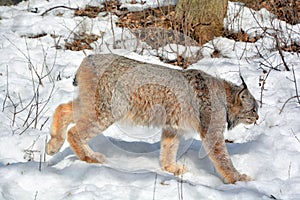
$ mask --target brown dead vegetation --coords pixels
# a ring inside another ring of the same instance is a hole
[[[246,3],[244,5],[255,10],[258,10],[264,8],[266,9],[278,17],[278,19],[285,21],[290,24],[294,25],[300,23],[300,1],[298,0],[233,0],[233,1]]]
[[[70,42],[66,42],[65,44],[65,48],[69,50],[76,51],[80,51],[85,49],[89,49],[89,50],[93,49],[90,44],[96,41],[101,37],[95,34],[88,34],[84,32],[79,35],[76,35],[74,39]]]
[[[228,30],[224,30],[223,32],[223,36],[227,38],[232,39],[239,42],[245,42],[254,43],[262,37],[260,36],[250,37],[249,34],[245,33],[243,30],[239,30],[241,31],[237,33],[229,32]]]
[[[125,12],[119,15],[118,14],[119,20],[116,24],[120,27],[124,27],[132,29],[139,29],[151,27],[162,28],[169,30],[167,29],[173,29],[175,28],[173,23],[175,20],[175,6],[163,6],[165,7],[156,8],[152,8],[146,9],[142,11],[130,12]]]
[[[192,34],[193,30],[186,31],[183,26],[176,18],[176,6],[172,5],[156,8],[150,8],[140,11],[130,12],[126,10],[126,8],[121,9],[121,3],[117,0],[113,0],[111,1],[105,1],[101,7],[89,6],[75,11],[75,16],[85,16],[93,18],[97,17],[100,12],[110,12],[118,16],[120,20],[115,24],[120,27],[125,27],[131,30],[133,34],[135,34],[138,39],[145,42],[153,48],[156,49],[164,46],[168,44],[173,43],[189,46],[200,46],[202,43],[197,42],[199,38]],[[269,1],[265,0],[238,0],[241,2],[245,3],[246,6],[256,10],[263,8],[265,8],[274,14],[280,19],[292,24],[300,23],[300,2],[296,0],[273,0]],[[92,49],[89,43],[96,41],[100,36],[90,34],[82,33],[71,42],[67,42],[65,46],[67,49],[79,51],[85,49]],[[242,30],[237,33],[233,33],[223,29],[222,36],[232,39],[236,41],[253,43],[260,39],[262,36],[251,37]],[[292,43],[291,44],[282,46],[282,50],[292,52],[300,52],[300,44]],[[184,67],[188,64],[182,57],[177,60],[168,62],[170,63]],[[135,0],[130,3],[137,3]]]
[[[76,16],[86,16],[90,18],[96,18],[98,15],[100,11],[100,7],[94,6],[88,6],[90,5],[87,6],[83,9],[76,10],[74,14]]]
[[[126,12],[117,16],[120,18],[116,25],[120,27],[125,27],[131,29],[135,34],[139,34],[140,38],[144,41],[152,37],[152,42],[145,42],[149,44],[154,44],[154,41],[157,41],[157,45],[151,46],[154,48],[160,47],[159,44],[164,45],[175,41],[174,37],[163,37],[167,40],[164,42],[160,41],[157,35],[159,33],[153,33],[152,29],[148,29],[150,28],[165,29],[165,33],[175,31],[181,33],[183,36],[185,32],[175,19],[175,6],[165,6],[167,7],[153,8],[147,9],[142,11],[134,12]],[[230,32],[227,30],[223,30],[222,36],[236,41],[254,43],[262,37],[260,36],[251,37],[242,30],[237,33]],[[298,14],[296,18],[292,18],[291,12],[284,12],[289,14],[283,15],[279,15],[289,23],[293,24],[295,20],[300,23],[298,15],[300,16],[300,8],[292,7],[292,10],[298,10]],[[294,42],[292,43],[281,47],[284,51],[295,52],[300,52],[300,45]],[[279,0],[277,0],[277,3],[274,3],[273,7],[277,5],[277,13],[284,13],[283,10],[287,9],[287,5],[283,5],[281,0],[281,5]],[[194,38],[192,34],[184,37],[190,38],[188,43],[193,46],[201,45],[196,42],[198,38]],[[257,9],[264,7],[265,8],[270,8],[270,1],[264,1],[265,3],[255,7]],[[181,38],[176,37],[178,45],[178,41],[186,41],[186,39],[182,39],[182,35]],[[300,6],[300,2],[295,2],[295,5]]]

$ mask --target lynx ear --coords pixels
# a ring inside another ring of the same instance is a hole
[[[241,84],[242,88],[240,91],[239,91],[237,96],[240,96],[238,97],[242,96],[242,94],[245,90],[249,89],[248,88],[240,72],[240,77],[242,81],[242,86]]]
[[[240,72],[240,77],[242,81],[242,84],[244,88],[242,89],[247,89],[247,86]]]
[[[239,88],[235,96],[235,103],[238,104],[240,104],[238,103],[242,101],[240,100],[244,98],[245,90],[246,92],[248,88],[242,76],[241,77],[241,73],[240,72],[240,77],[242,81],[242,85],[237,88]]]

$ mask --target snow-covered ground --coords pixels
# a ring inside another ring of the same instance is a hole
[[[276,49],[275,35],[288,42],[292,41],[300,42],[300,24],[292,26],[278,20],[273,20],[272,15],[264,9],[257,12],[243,7],[236,3],[229,3],[228,16],[225,22],[231,30],[236,31],[241,28],[252,36],[259,35],[264,36],[255,43],[236,42],[225,38],[216,38],[200,49],[205,58],[190,66],[239,84],[239,69],[252,93],[259,102],[261,98],[261,88],[263,84],[262,107],[259,111],[260,117],[257,126],[240,126],[225,134],[227,139],[236,141],[227,145],[233,162],[238,170],[251,176],[254,180],[246,183],[224,184],[209,160],[201,150],[201,142],[197,136],[183,140],[178,156],[180,162],[184,163],[190,170],[180,178],[159,169],[159,130],[114,125],[92,141],[93,148],[107,156],[109,162],[103,165],[86,163],[78,160],[66,142],[60,152],[52,157],[45,155],[45,144],[49,137],[49,128],[52,115],[57,105],[73,99],[76,92],[72,84],[75,72],[82,60],[86,55],[110,51],[143,61],[165,65],[154,56],[155,52],[165,52],[146,50],[142,56],[132,51],[141,52],[141,44],[137,44],[135,38],[126,30],[116,27],[111,21],[115,22],[118,17],[100,13],[97,18],[73,17],[74,11],[62,8],[53,10],[42,17],[41,15],[46,9],[60,5],[76,8],[88,5],[99,5],[100,1],[88,0],[79,1],[57,0],[53,1],[39,0],[29,0],[16,6],[0,7],[0,123],[0,199],[115,199],[278,199],[300,199],[300,107],[295,98],[288,102],[280,114],[285,101],[296,94],[293,71],[285,71],[280,54]],[[56,44],[62,46],[73,37],[73,32],[77,33],[86,32],[103,36],[93,46],[95,50],[75,51],[55,48]],[[299,54],[295,53],[282,52],[288,66],[294,70],[297,83],[300,89],[300,63]],[[133,10],[165,4],[154,0],[142,5],[123,4]],[[223,57],[212,59],[210,55],[215,47]],[[135,133],[148,133],[149,137],[135,137]],[[121,42],[118,49],[113,49],[113,40]],[[43,37],[29,38],[43,33]],[[268,72],[271,66],[279,68]],[[38,120],[33,119],[38,111]],[[195,53],[200,48],[193,47]],[[163,54],[170,57],[175,55]]]

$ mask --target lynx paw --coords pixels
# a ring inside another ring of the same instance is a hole
[[[239,181],[242,181],[247,182],[252,180],[253,179],[249,176],[245,174],[240,174]]]
[[[105,156],[99,153],[94,153],[92,154],[87,156],[87,155],[82,158],[81,160],[85,161],[89,163],[104,163],[106,159]]]
[[[188,168],[186,166],[179,164],[170,164],[172,165],[167,165],[162,167],[162,169],[169,172],[175,174],[173,175],[178,176],[188,171]]]
[[[53,155],[57,153],[61,147],[61,145],[58,145],[57,141],[56,141],[53,139],[51,139],[47,145],[46,148],[46,153],[49,155]]]
[[[234,175],[225,177],[225,182],[228,183],[234,184],[235,183],[239,181],[247,182],[252,180],[251,177],[247,176],[249,175],[236,173]]]

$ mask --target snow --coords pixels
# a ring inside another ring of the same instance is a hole
[[[299,105],[294,98],[287,103],[281,113],[280,112],[287,99],[296,95],[293,75],[292,71],[285,71],[279,52],[275,49],[274,34],[280,33],[282,41],[299,42],[300,25],[290,25],[276,19],[266,10],[254,11],[235,3],[229,3],[228,14],[225,25],[235,32],[241,29],[253,36],[258,35],[265,36],[253,43],[236,42],[232,40],[220,37],[209,42],[202,47],[192,47],[186,57],[200,50],[205,57],[189,67],[203,70],[215,76],[240,84],[239,70],[243,76],[250,90],[257,100],[260,101],[262,80],[266,78],[263,91],[262,106],[259,110],[260,118],[256,126],[238,126],[234,130],[225,133],[227,139],[236,141],[227,145],[233,162],[238,170],[251,176],[254,180],[246,183],[224,184],[201,147],[199,136],[194,133],[182,140],[178,155],[179,161],[188,167],[189,171],[181,177],[176,177],[160,169],[159,160],[159,145],[160,130],[141,127],[134,127],[115,124],[91,142],[92,148],[106,155],[108,162],[104,164],[88,164],[77,159],[66,141],[60,152],[52,157],[45,155],[45,144],[49,137],[49,128],[52,115],[57,105],[73,99],[76,95],[76,89],[72,84],[74,74],[85,55],[103,52],[112,52],[142,61],[163,65],[167,67],[176,67],[163,63],[155,56],[155,52],[173,59],[174,54],[167,54],[170,49],[179,48],[179,52],[184,52],[184,46],[169,46],[157,52],[144,43],[138,43],[130,31],[115,26],[110,20],[116,21],[117,17],[100,13],[97,18],[73,17],[73,11],[66,9],[60,9],[50,12],[43,17],[39,16],[47,9],[59,5],[82,8],[86,5],[99,5],[100,1],[92,0],[75,1],[61,0],[52,1],[40,0],[31,0],[14,6],[0,7],[0,109],[0,199],[8,200],[15,199],[172,199],[300,199],[300,118]],[[96,49],[77,52],[54,48],[56,44],[63,46],[65,40],[73,39],[72,32],[80,33],[84,31],[103,36],[92,45]],[[283,52],[288,66],[294,70],[298,86],[300,82],[300,59],[297,53]],[[127,7],[131,10],[143,9],[176,2],[147,0],[145,5],[138,4],[134,5],[124,1],[123,7]],[[37,124],[33,122],[27,130],[27,124],[34,120],[36,106],[30,113],[30,102],[35,101],[34,92],[39,89],[39,114]],[[210,58],[215,48],[223,55],[219,58]],[[33,39],[28,37],[43,33],[48,35]],[[276,67],[279,71],[273,70],[267,75],[262,69],[268,72],[269,67]],[[120,42],[116,45],[120,49],[113,49],[113,40]],[[42,86],[38,84],[37,73],[41,77]],[[14,103],[18,112],[14,118]],[[261,27],[266,27],[267,32],[262,31]],[[148,48],[143,55],[141,49]],[[53,39],[50,34],[58,36]],[[263,58],[258,55],[258,51],[262,54]]]

